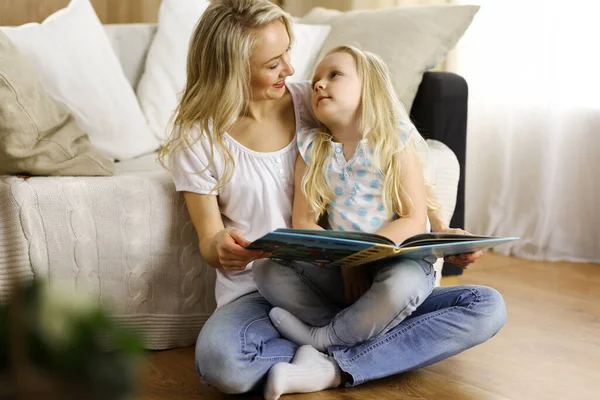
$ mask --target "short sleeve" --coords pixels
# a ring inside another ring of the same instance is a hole
[[[319,129],[311,129],[299,128],[296,134],[298,149],[300,154],[305,162],[308,164],[310,160],[310,153],[312,149],[312,145],[315,137]]]
[[[288,88],[293,98],[298,127],[310,129],[323,126],[317,119],[312,110],[311,104],[312,84],[308,82],[293,82],[288,84]]]
[[[205,139],[201,139],[190,146],[183,146],[172,154],[171,162],[173,179],[177,191],[186,191],[201,194],[209,194],[218,195],[218,191],[213,190],[217,185],[218,178],[217,173],[217,165],[220,161],[219,153],[215,150],[212,163],[208,168],[210,157],[210,143]]]

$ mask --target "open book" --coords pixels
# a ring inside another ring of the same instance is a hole
[[[433,256],[440,258],[447,256],[474,252],[519,239],[516,237],[471,236],[459,234],[437,233],[426,233],[413,236],[398,245],[388,238],[375,234],[356,232],[324,230],[289,229],[285,228],[272,231],[248,245],[246,249],[258,249],[271,253],[271,258],[293,261],[305,261],[333,266],[351,267],[386,258],[396,257],[400,258],[419,259]]]

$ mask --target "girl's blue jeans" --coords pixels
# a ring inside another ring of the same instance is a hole
[[[435,273],[432,263],[425,260],[398,259],[372,263],[365,268],[372,285],[355,303],[348,303],[345,299],[343,280],[340,267],[324,267],[317,271],[315,265],[304,262],[277,262],[267,259],[255,261],[253,268],[254,278],[260,292],[270,304],[287,310],[309,325],[321,327],[326,326],[327,334],[335,344],[351,346],[386,333],[412,313],[431,293],[435,284]],[[317,278],[317,273],[319,281],[327,284],[327,295],[322,294],[324,288],[315,287],[307,276]],[[291,293],[289,285],[295,288]]]
[[[339,270],[318,268],[300,263],[285,265],[270,262],[269,268],[265,263],[254,263],[255,280],[264,297],[258,292],[248,294],[218,309],[206,322],[199,335],[196,346],[196,366],[204,382],[226,393],[242,393],[260,389],[271,366],[278,362],[290,362],[298,346],[280,336],[267,315],[273,306],[266,298],[287,299],[281,304],[274,304],[286,309],[307,323],[317,326],[326,325],[345,305],[343,283],[340,278]],[[454,355],[489,339],[496,334],[506,321],[506,310],[502,296],[494,289],[482,286],[464,285],[435,288],[419,306],[396,325],[382,330],[380,334],[353,346],[331,346],[328,350],[349,378],[345,386],[352,386],[376,379],[423,367]]]

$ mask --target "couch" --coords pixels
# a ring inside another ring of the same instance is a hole
[[[159,166],[154,153],[116,164],[116,175],[108,177],[42,177],[0,176],[0,301],[7,299],[12,281],[40,276],[86,288],[101,302],[111,308],[122,323],[143,332],[149,349],[165,349],[193,344],[202,325],[215,308],[214,287],[215,271],[203,261],[199,252],[196,233],[188,215],[182,195],[176,192],[169,173]],[[436,191],[443,205],[444,217],[455,226],[463,226],[467,88],[464,79],[452,73],[426,72],[420,87],[411,114],[417,127],[429,141],[433,154],[431,168]],[[144,61],[156,29],[154,24],[105,25],[106,31],[131,85],[135,88],[144,68]],[[437,263],[438,276],[441,269],[441,262]]]

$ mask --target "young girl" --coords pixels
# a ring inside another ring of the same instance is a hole
[[[426,188],[421,159],[426,154],[427,146],[412,124],[396,96],[385,64],[376,55],[348,46],[342,46],[330,51],[317,67],[312,83],[313,89],[311,105],[315,115],[325,127],[314,129],[300,129],[297,133],[299,153],[295,169],[296,182],[293,209],[293,224],[294,228],[321,229],[316,222],[325,213],[333,230],[374,232],[387,237],[398,243],[409,237],[426,231],[427,211]],[[433,290],[435,278],[431,261],[394,260],[373,263],[366,266],[341,269],[348,304],[357,301],[339,313],[324,327],[311,327],[283,308],[274,307],[270,314],[271,320],[283,336],[299,344],[309,344],[322,351],[333,345],[350,346],[387,332],[412,313]],[[277,305],[285,302],[270,296],[268,300]],[[280,294],[286,297],[286,289],[282,286]]]

